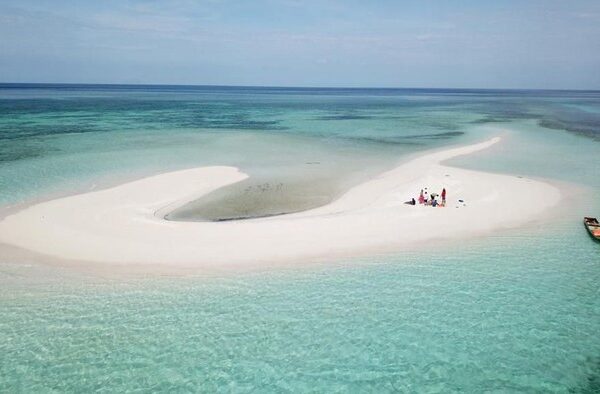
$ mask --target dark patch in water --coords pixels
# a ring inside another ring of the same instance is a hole
[[[557,130],[563,130],[571,132],[575,134],[590,138],[595,140],[600,141],[600,121],[596,122],[590,122],[580,121],[576,123],[571,123],[559,120],[560,119],[543,119],[538,121],[538,124],[542,127]]]
[[[255,130],[286,130],[289,128],[279,126],[279,121],[262,121],[242,120],[238,121],[224,120],[220,121],[210,121],[202,122],[198,121],[186,125],[186,127],[197,127],[217,129],[232,129]]]
[[[0,162],[9,162],[46,156],[60,151],[60,150],[52,147],[48,147],[44,142],[32,140],[22,139],[24,140],[17,143],[7,144],[9,143],[0,144]]]
[[[356,141],[368,143],[390,145],[404,145],[409,146],[422,145],[424,144],[419,142],[413,141],[409,141],[401,140],[398,138],[392,137],[388,138],[364,137],[349,137],[345,139]]]
[[[458,131],[450,131],[452,132],[436,133],[428,134],[414,135],[402,137],[404,138],[413,139],[413,138],[420,139],[447,139],[460,136],[464,134],[464,132]]]
[[[362,120],[371,119],[374,117],[372,116],[367,115],[345,114],[341,114],[339,115],[327,115],[316,118],[318,120],[323,120],[327,121],[332,120],[332,121],[339,120]]]
[[[456,131],[452,131],[450,132],[436,133],[416,135],[383,137],[348,137],[348,139],[373,143],[393,145],[401,145],[414,146],[423,145],[425,140],[440,140],[453,138],[464,134],[464,132]]]
[[[117,97],[103,98],[80,97],[61,99],[0,99],[0,114],[12,116],[13,120],[0,131],[0,138],[12,138],[16,135],[47,135],[63,133],[79,133],[93,131],[111,131],[117,129],[124,130],[131,129],[132,124],[142,128],[173,127],[223,129],[260,130],[287,130],[278,120],[272,118],[277,112],[262,113],[260,105],[246,102],[196,101],[177,100],[135,99]],[[257,109],[261,114],[257,120]],[[271,119],[263,119],[268,115]]]
[[[588,357],[587,361],[591,366],[590,370],[582,387],[575,389],[568,390],[572,393],[593,394],[600,393],[600,357]]]
[[[43,156],[43,155],[47,154],[47,149],[39,149],[27,147],[11,147],[9,151],[5,151],[4,149],[0,149],[0,162],[8,162],[34,158]]]
[[[27,123],[29,124],[18,124],[4,127],[0,127],[0,140],[17,140],[21,139],[26,140],[32,137],[37,137],[64,134],[77,134],[101,131],[91,125],[81,124],[72,125],[67,123],[63,124],[58,124],[42,125]]]
[[[591,96],[567,102],[557,102],[535,99],[528,101],[519,100],[512,102],[502,102],[500,106],[495,102],[484,103],[475,108],[484,116],[469,123],[473,124],[482,124],[506,122],[516,120],[535,120],[540,127],[569,132],[595,140],[600,142],[600,114],[597,110],[600,103],[596,97]],[[585,111],[586,106],[597,111]]]
[[[505,119],[493,117],[486,117],[482,118],[469,122],[472,124],[480,124],[499,123],[504,123],[509,122],[512,120],[510,119]]]

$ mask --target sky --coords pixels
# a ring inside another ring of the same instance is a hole
[[[566,89],[600,89],[600,1],[454,0],[437,1],[337,0],[173,0],[169,1],[113,0],[96,1],[74,0],[0,0],[0,82],[97,83],[286,86]]]

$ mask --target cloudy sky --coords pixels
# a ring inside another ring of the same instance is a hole
[[[166,1],[0,0],[0,82],[142,83],[295,86],[522,88],[600,89],[600,1],[486,1],[482,0],[464,1],[266,0],[178,0]]]

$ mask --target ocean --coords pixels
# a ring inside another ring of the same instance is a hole
[[[504,138],[499,147],[451,160],[450,165],[550,180],[573,192],[549,219],[466,242],[444,242],[405,252],[329,262],[315,262],[247,272],[215,272],[178,277],[95,275],[83,270],[41,264],[34,256],[16,262],[0,245],[0,392],[86,392],[90,391],[263,392],[596,392],[600,391],[600,244],[588,237],[581,222],[583,216],[600,216],[600,92],[430,89],[353,89],[179,86],[0,84],[0,211],[5,212],[33,202],[96,189],[151,174],[206,165],[234,165],[250,175],[250,179],[215,192],[176,214],[186,220],[223,220],[288,213],[315,207],[333,200],[349,188],[425,150],[482,141],[497,134]],[[521,196],[530,200],[545,196]]]

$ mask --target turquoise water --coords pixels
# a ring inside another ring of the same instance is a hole
[[[547,221],[457,245],[451,243],[433,244],[412,252],[257,271],[169,277],[102,275],[40,264],[33,257],[0,259],[0,392],[176,391],[299,392],[600,392],[600,245],[587,236],[580,221],[584,214],[600,215],[600,161],[591,158],[598,150],[600,127],[600,94],[591,92],[537,92],[410,90],[313,90],[147,87],[0,87],[0,202],[9,205],[90,188],[120,179],[196,165],[230,164],[239,166],[260,181],[275,181],[292,173],[286,193],[292,195],[299,185],[314,185],[291,201],[290,207],[320,195],[328,196],[421,150],[504,135],[503,143],[487,152],[452,160],[452,165],[556,180],[582,192],[566,201],[563,211]]]

